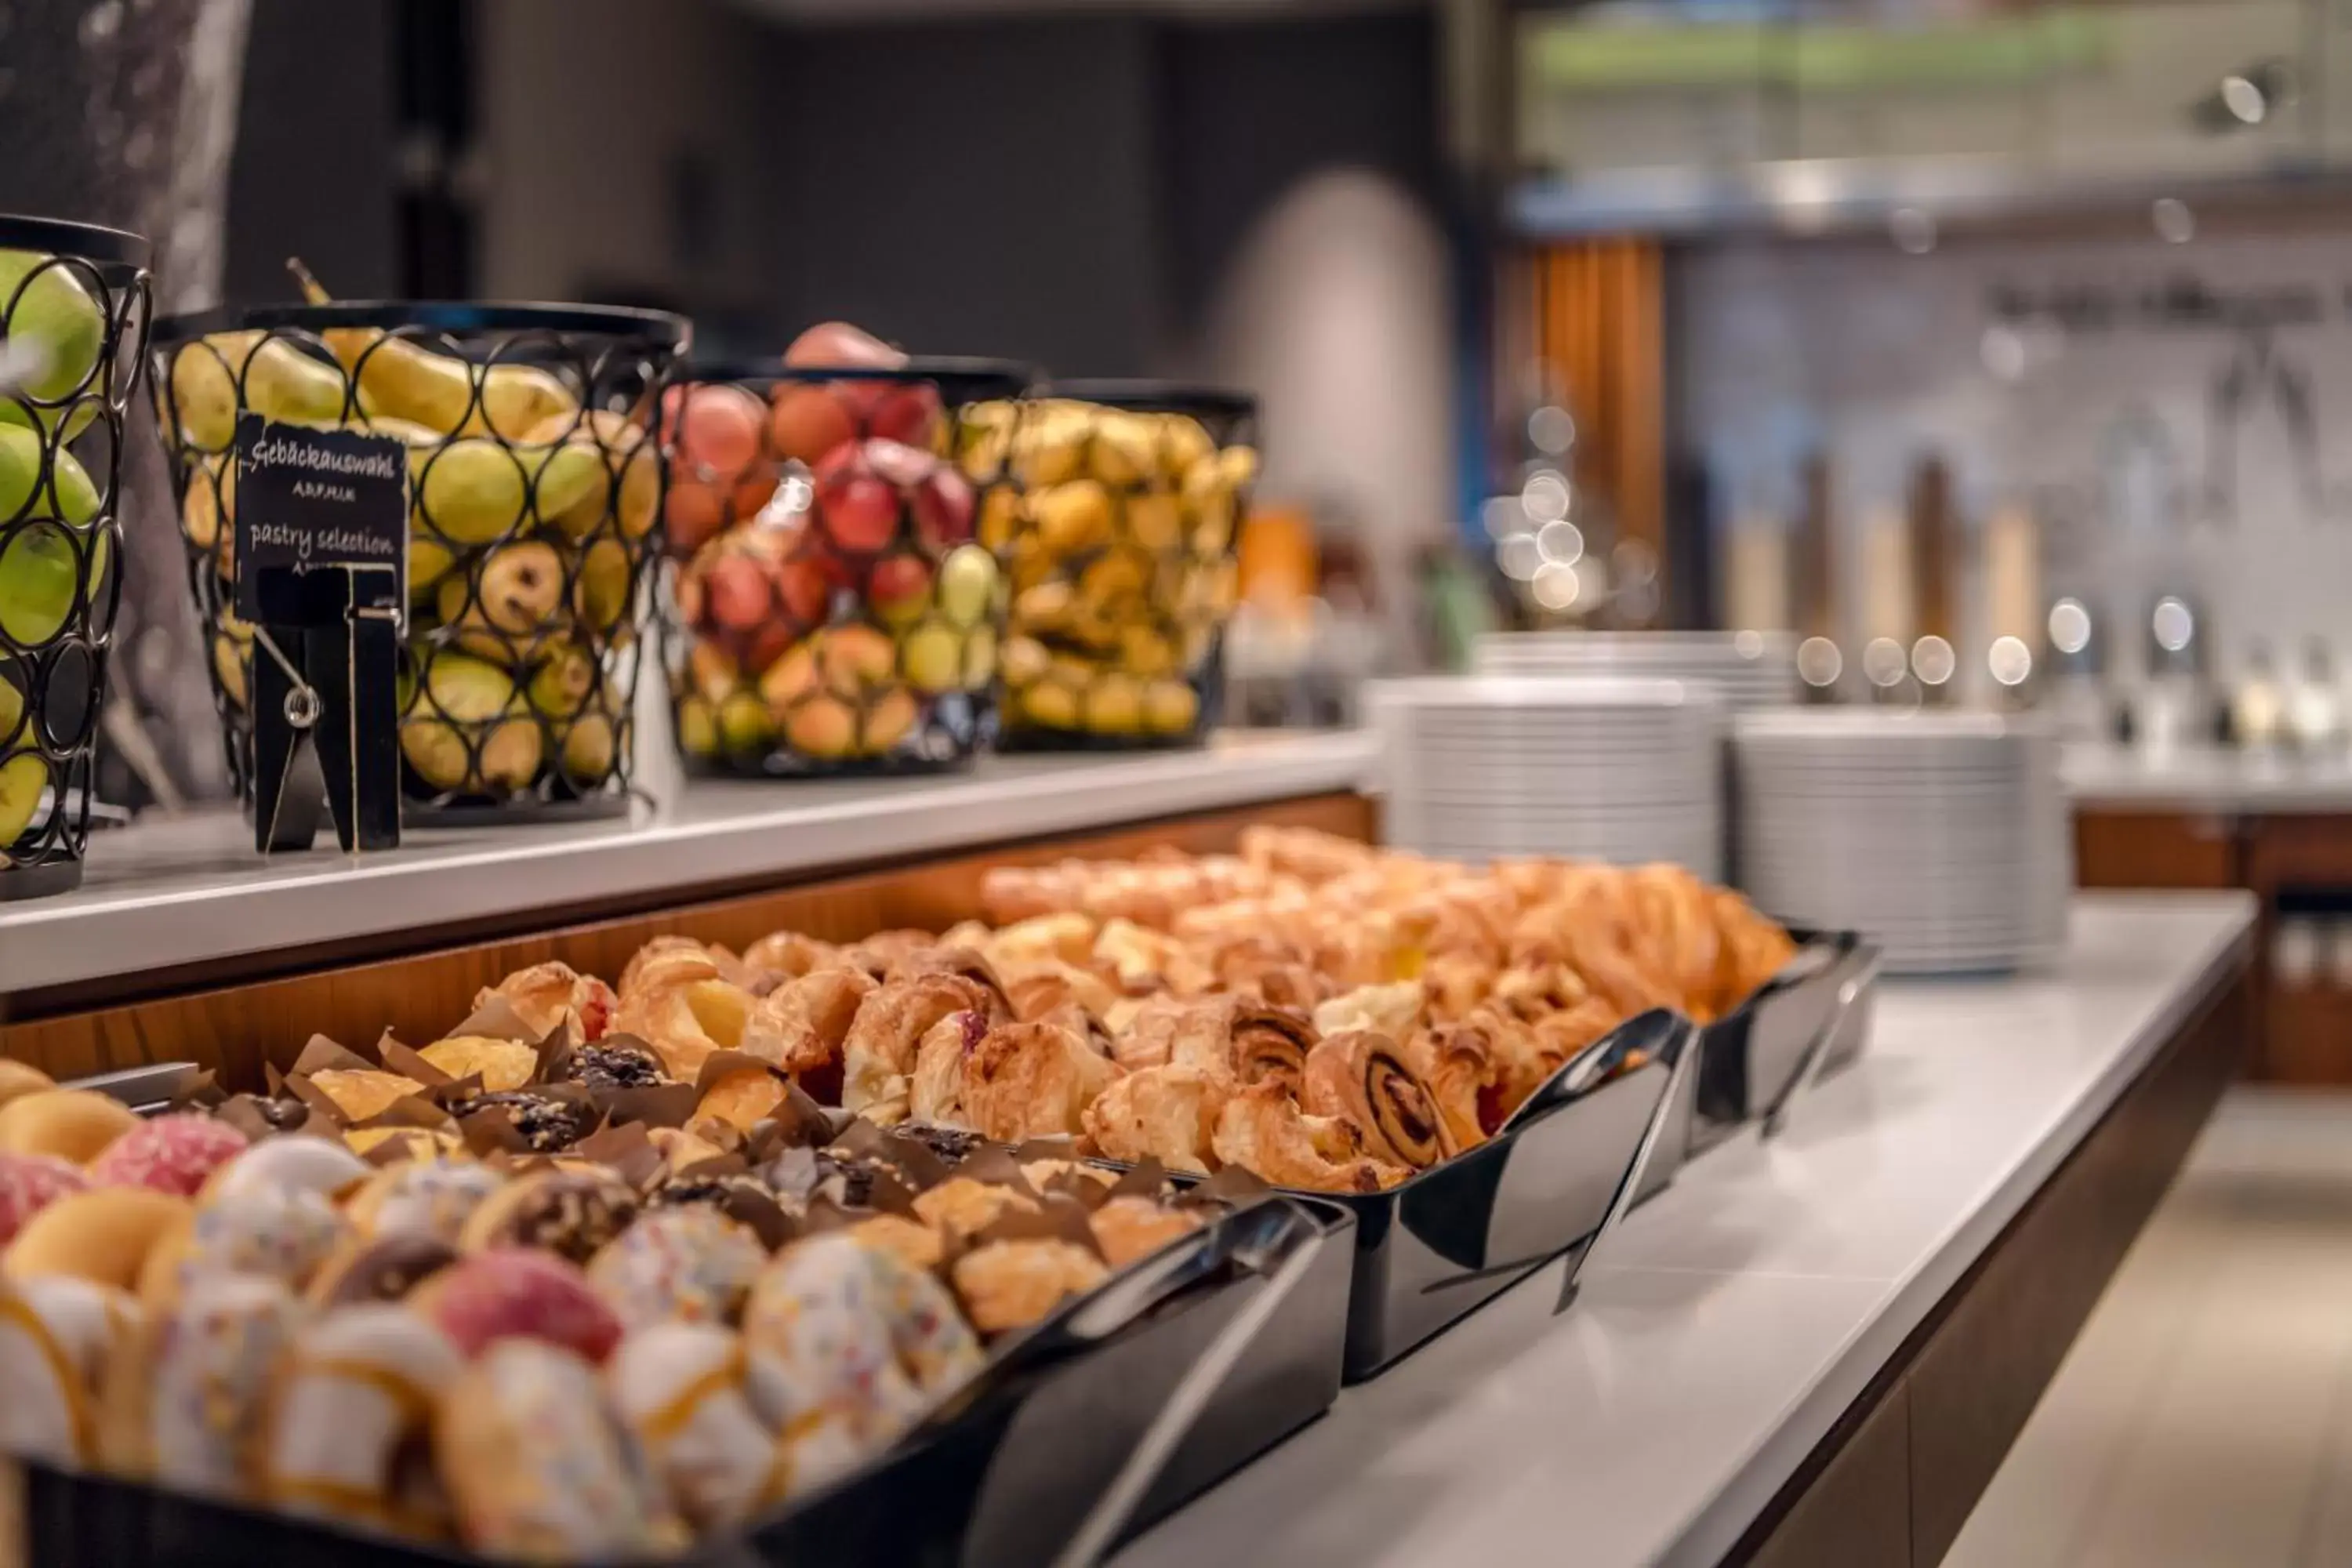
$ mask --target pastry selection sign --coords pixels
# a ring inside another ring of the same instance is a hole
[[[236,612],[257,627],[253,684],[256,847],[264,853],[310,847],[325,806],[344,852],[395,847],[399,840],[398,637],[405,605],[410,478],[403,442],[366,432],[289,425],[248,413],[237,423],[232,578]]]

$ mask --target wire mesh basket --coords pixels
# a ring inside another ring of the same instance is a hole
[[[64,891],[79,884],[89,825],[94,750],[121,584],[121,534],[116,514],[125,416],[139,375],[149,326],[150,289],[145,240],[116,230],[0,215],[0,902]]]
[[[950,458],[951,435],[973,405],[1018,408],[1031,373],[1006,362],[922,359],[894,367],[784,367],[779,361],[692,367],[669,395],[664,429],[673,465],[667,536],[675,559],[673,704],[681,752],[693,770],[780,777],[932,770],[967,762],[990,737],[1004,598],[998,563],[974,536],[990,495]]]
[[[995,487],[981,516],[981,536],[1003,559],[1010,590],[999,742],[1004,750],[1124,749],[1189,745],[1202,741],[1215,722],[1222,635],[1236,602],[1238,530],[1258,468],[1255,400],[1243,394],[1150,383],[1072,382],[1052,384],[1028,405],[984,405],[967,414],[958,447],[967,473]]]
[[[318,428],[366,428],[405,443],[412,491],[407,609],[400,693],[404,812],[449,822],[625,811],[646,576],[659,546],[667,467],[653,431],[659,396],[691,333],[684,319],[660,312],[571,306],[396,302],[280,307],[171,318],[156,325],[152,385],[177,491],[191,585],[206,634],[215,698],[239,794],[250,801],[253,630],[234,614],[235,427],[241,413]]]

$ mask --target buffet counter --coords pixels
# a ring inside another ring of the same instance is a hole
[[[2066,789],[2078,809],[2284,815],[2352,812],[2352,756],[2307,760],[2202,747],[2155,752],[2140,748],[2101,742],[2071,742],[2065,749],[2063,766]]]
[[[698,781],[630,818],[461,829],[412,829],[396,853],[346,858],[327,850],[258,861],[247,823],[226,809],[103,834],[93,846],[84,888],[65,896],[0,907],[0,995],[217,963],[248,954],[290,954],[333,946],[347,953],[396,949],[403,935],[542,928],[551,921],[815,876],[824,872],[1359,788],[1375,752],[1362,732],[1235,732],[1197,750],[1115,755],[986,757],[968,771],[924,777],[784,784]]]
[[[1144,1538],[1118,1560],[1121,1568],[1167,1568],[1206,1562],[1399,1563],[1572,1560],[1582,1564],[1937,1562],[2233,1064],[2241,1032],[2230,1012],[2254,911],[2244,894],[2084,897],[2074,912],[2072,953],[2056,973],[2000,981],[1884,983],[1869,1050],[1855,1067],[1819,1085],[1773,1143],[1749,1131],[1691,1164],[1601,1246],[1563,1314],[1560,1266],[1549,1267],[1375,1381],[1346,1391],[1329,1415]]]

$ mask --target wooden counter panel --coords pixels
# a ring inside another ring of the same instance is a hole
[[[0,1021],[0,1054],[27,1061],[61,1079],[160,1061],[190,1061],[215,1069],[234,1088],[259,1088],[265,1060],[286,1068],[314,1032],[365,1047],[387,1028],[410,1044],[425,1044],[471,1012],[476,993],[521,967],[554,959],[609,979],[655,934],[679,933],[739,948],[779,928],[798,930],[824,940],[846,941],[899,926],[938,930],[978,914],[981,879],[991,867],[1046,862],[1070,856],[1124,858],[1158,845],[1202,853],[1231,849],[1244,826],[1258,823],[1316,827],[1361,840],[1371,837],[1375,820],[1368,800],[1339,793],[1164,821],[1110,832],[1052,839],[620,918],[330,969],[293,977],[168,995],[119,1006]]]
[[[1726,1560],[1741,1564],[1846,1563],[1927,1568],[1941,1562],[2238,1067],[2250,1030],[2246,983],[2241,974],[2210,997],[1907,1341]]]
[[[2087,808],[2075,814],[2076,883],[2086,889],[2221,889],[2241,886],[2243,871],[2241,840],[2235,822],[2221,815]]]

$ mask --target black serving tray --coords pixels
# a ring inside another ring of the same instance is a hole
[[[1286,1406],[1265,1392],[1333,1381],[1306,1373],[1271,1343],[1312,1344],[1305,1318],[1327,1255],[1344,1257],[1345,1227],[1299,1204],[1272,1194],[1173,1242],[999,1349],[977,1381],[907,1439],[838,1481],[741,1531],[706,1538],[671,1568],[807,1564],[972,1568],[1088,1562],[1148,1514],[1194,1432],[1247,1441],[1265,1429],[1250,1414]],[[483,1565],[488,1561],[457,1550],[416,1545],[116,1479],[24,1463],[24,1561],[52,1568],[415,1568],[428,1564]],[[1213,1474],[1209,1451],[1194,1447],[1190,1462],[1203,1486],[1249,1456],[1236,1451]]]
[[[1344,1371],[1347,1382],[1360,1382],[1379,1372],[1551,1259],[1592,1241],[1623,1215],[1668,1132],[1698,1056],[1692,1025],[1673,1012],[1656,1009],[1630,1020],[1562,1066],[1488,1142],[1381,1194],[1287,1194],[1339,1205],[1353,1215],[1356,1225]]]
[[[1735,1010],[1704,1026],[1690,1152],[1710,1148],[1749,1121],[1763,1121],[1775,1131],[1799,1091],[1813,1078],[1853,1060],[1866,1042],[1879,956],[1877,949],[1853,932],[1798,932],[1799,951],[1783,968]]]

